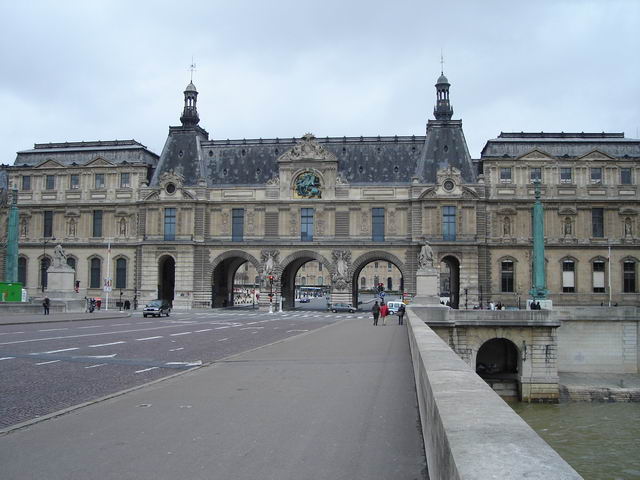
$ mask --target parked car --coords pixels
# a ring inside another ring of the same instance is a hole
[[[170,313],[171,307],[168,301],[157,299],[152,301],[145,305],[143,309],[143,317],[152,316],[156,316],[160,317],[164,314],[168,317]]]
[[[388,303],[387,301],[387,306],[389,309],[390,314],[396,314],[403,303],[402,301],[389,301]]]
[[[310,299],[307,297],[303,297],[301,298],[300,298],[299,302],[302,303],[310,303]]]
[[[333,313],[344,312],[355,313],[356,309],[350,304],[340,303],[336,303],[331,305],[331,310]]]

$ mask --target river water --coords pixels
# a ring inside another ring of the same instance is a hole
[[[511,407],[586,480],[623,480],[640,479],[640,403],[583,403],[573,402],[553,405],[545,404],[510,403]]]

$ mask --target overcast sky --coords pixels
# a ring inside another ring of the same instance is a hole
[[[450,81],[454,118],[461,118],[472,158],[478,158],[485,141],[504,131],[616,131],[637,139],[640,123],[640,0],[512,1],[331,1],[92,1],[30,1],[0,0],[0,163],[13,164],[16,151],[32,148],[34,143],[88,140],[136,139],[160,155],[170,125],[179,125],[184,88],[189,82],[192,55],[197,66],[193,80],[199,92],[198,107],[201,123],[212,139],[302,136],[307,131],[319,136],[423,135],[435,102],[434,84],[440,73],[440,51],[445,55],[444,71]]]

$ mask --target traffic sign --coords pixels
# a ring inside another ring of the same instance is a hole
[[[112,279],[110,278],[105,278],[104,281],[103,291],[106,292],[111,292],[112,290]]]

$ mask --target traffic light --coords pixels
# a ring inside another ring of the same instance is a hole
[[[271,282],[269,283],[273,283],[273,275],[269,275],[268,278],[268,280]]]
[[[384,287],[383,283],[379,283],[378,286],[378,292],[381,293],[384,291]]]

